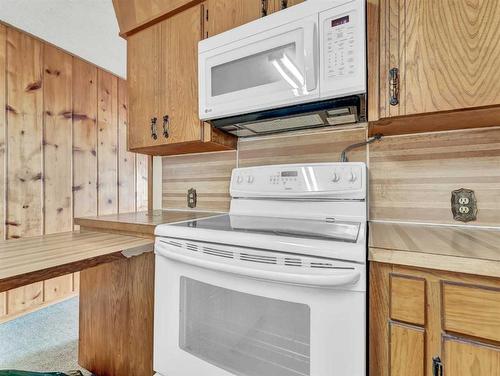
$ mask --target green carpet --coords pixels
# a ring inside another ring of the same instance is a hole
[[[79,369],[86,375],[91,374],[79,367],[77,362],[78,346],[78,297],[72,299],[62,302],[0,325],[0,369],[12,369],[43,372],[64,372]]]

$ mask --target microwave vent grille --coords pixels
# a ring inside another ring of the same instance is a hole
[[[308,127],[323,126],[324,122],[322,118],[317,114],[308,115],[290,118],[281,119],[277,119],[266,121],[245,124],[245,128],[246,128],[255,133],[279,131],[288,130],[293,130],[299,128]]]
[[[364,94],[354,96],[332,99],[324,101],[295,105],[289,107],[266,110],[258,112],[233,116],[225,118],[208,120],[214,127],[239,137],[247,137],[272,134],[276,133],[309,129],[315,129],[323,127],[333,127],[346,126],[366,121],[366,99]]]

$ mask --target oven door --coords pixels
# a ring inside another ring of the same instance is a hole
[[[201,119],[205,120],[258,111],[312,100],[319,97],[318,77],[319,73],[319,62],[317,54],[318,43],[318,16],[314,15],[288,24],[265,31],[257,31],[248,38],[249,30],[243,36],[238,28],[229,32],[235,34],[234,41],[199,53],[199,114]]]
[[[192,242],[186,243],[174,239],[158,238],[156,244],[155,324],[154,369],[161,376],[190,376],[194,375],[215,376],[365,376],[365,266],[329,260]]]

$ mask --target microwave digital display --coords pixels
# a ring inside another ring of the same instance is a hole
[[[349,23],[349,15],[346,16],[332,20],[331,22],[331,26],[332,28],[335,27],[345,24]]]
[[[298,176],[298,172],[296,171],[282,171],[281,173],[281,177],[296,177]]]

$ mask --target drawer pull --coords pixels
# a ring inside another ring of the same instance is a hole
[[[169,138],[169,116],[167,115],[166,114],[163,118],[163,134],[165,138]]]
[[[399,74],[399,69],[397,68],[393,68],[389,70],[389,81],[390,101],[390,105],[395,106],[399,104],[400,79]]]
[[[151,131],[151,136],[153,140],[157,140],[158,136],[157,135],[157,119],[158,118],[155,117],[151,118],[151,125],[150,123]]]

